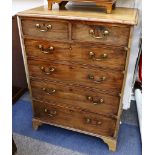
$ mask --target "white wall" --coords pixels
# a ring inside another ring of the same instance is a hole
[[[30,9],[31,8],[37,7],[43,5],[44,5],[44,0],[12,0],[12,16],[19,12]]]
[[[141,35],[141,30],[142,30],[141,26],[142,22],[142,8],[141,10],[142,5],[142,1],[140,0],[118,0],[117,2],[117,6],[123,7],[138,8],[139,10],[139,16],[138,25],[134,28],[132,44],[131,49],[131,54],[129,60],[128,73],[126,82],[125,86],[125,90],[123,98],[123,108],[126,109],[130,108],[130,105],[132,90],[134,82],[133,79],[134,81],[133,75],[134,77],[134,72],[136,61],[138,54],[139,39]]]

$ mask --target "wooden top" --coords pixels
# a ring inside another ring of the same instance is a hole
[[[75,6],[69,5],[66,10],[48,10],[47,6],[43,6],[32,9],[18,13],[17,15],[19,16],[38,17],[49,18],[58,19],[77,20],[93,21],[100,22],[117,23],[131,25],[136,25],[138,20],[138,9],[126,8],[117,8],[111,12],[113,13],[111,14],[107,14],[103,12],[103,8],[96,7],[92,6],[81,6],[83,5],[77,6]]]

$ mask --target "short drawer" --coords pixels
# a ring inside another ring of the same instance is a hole
[[[21,20],[23,32],[24,35],[29,36],[35,37],[48,39],[55,40],[67,40],[68,38],[68,23],[61,21],[48,20],[34,19],[28,19],[26,18]]]
[[[64,81],[70,83],[78,83],[79,85],[90,86],[95,88],[99,88],[105,90],[112,91],[120,93],[121,91],[123,80],[124,75],[123,72],[113,71],[115,70],[98,69],[90,67],[74,64],[73,64],[66,62],[66,64],[62,62],[57,62],[51,61],[53,62],[31,60],[29,58],[28,63],[29,73],[31,77],[35,77],[49,80],[51,81],[55,79],[58,80]]]
[[[109,24],[110,25],[104,24],[100,24],[94,25],[87,23],[89,24],[85,24],[75,23],[72,26],[72,38],[73,40],[82,41],[94,42],[98,42],[110,45],[123,46],[127,46],[128,44],[130,29],[129,27],[119,25],[115,25]]]
[[[58,105],[65,105],[71,107],[83,109],[86,111],[88,111],[100,114],[104,114],[112,117],[117,115],[119,106],[120,98],[119,96],[113,96],[108,94],[102,93],[100,91],[89,89],[83,88],[79,86],[73,85],[67,85],[61,82],[55,81],[51,81],[51,82],[33,79],[31,79],[32,97],[39,100],[46,101],[49,103],[54,103]]]
[[[103,68],[109,68],[119,70],[124,70],[127,52],[124,48],[119,48],[104,46],[100,44],[96,45],[88,44],[82,45],[84,44],[72,44],[57,42],[51,42],[43,40],[25,39],[25,44],[26,52],[28,57],[37,57],[41,59],[50,60],[64,60],[76,62],[83,64],[86,64]]]
[[[73,109],[66,108],[59,106],[49,104],[44,102],[34,101],[33,100],[34,117],[50,124],[55,124],[64,126],[92,133],[106,136],[113,137],[116,125],[116,121],[117,120],[106,117],[105,117],[95,114],[81,111],[77,111]]]
[[[47,60],[69,60],[70,58],[70,44],[58,42],[51,42],[43,40],[26,39],[23,41],[25,42],[25,46],[27,57],[36,57]]]
[[[111,47],[105,46],[101,44],[96,45],[94,44],[84,44],[86,45],[78,44],[74,44],[73,46],[72,44],[71,60],[80,62],[84,64],[87,64],[92,66],[96,66],[102,68],[107,68],[115,70],[123,70],[125,69],[126,57],[127,53],[126,48],[121,48]]]

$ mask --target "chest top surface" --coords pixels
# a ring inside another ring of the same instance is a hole
[[[111,14],[107,14],[102,12],[104,11],[100,8],[95,7],[91,6],[90,7],[78,6],[79,7],[71,6],[71,5],[65,10],[48,10],[47,6],[43,6],[28,10],[21,12],[20,12],[16,15],[20,16],[33,17],[49,18],[56,19],[75,20],[91,21],[100,22],[115,23],[119,24],[136,25],[138,20],[138,9],[128,8],[117,8],[111,12],[113,13]]]

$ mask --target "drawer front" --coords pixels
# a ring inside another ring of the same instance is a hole
[[[37,118],[41,119],[43,121],[50,123],[61,125],[68,127],[77,129],[88,132],[92,133],[106,136],[113,137],[115,129],[116,124],[116,120],[98,115],[86,112],[82,112],[76,111],[72,109],[62,107],[49,104],[48,104],[44,102],[33,101],[34,111],[34,117]]]
[[[22,19],[21,22],[22,22],[23,34],[29,36],[42,38],[54,40],[67,40],[68,38],[68,24],[66,22],[56,21],[49,20],[33,19],[34,20],[30,19]]]
[[[72,27],[72,38],[73,40],[82,41],[94,42],[98,42],[110,45],[122,46],[126,46],[128,45],[128,41],[129,37],[130,29],[129,27],[112,25],[106,25],[108,24],[102,25],[104,24],[100,25],[83,24],[75,23]]]
[[[43,41],[39,40],[35,40],[25,39],[25,44],[26,52],[28,57],[39,57],[40,59],[53,60],[63,60],[72,61],[76,62],[100,67],[105,68],[110,68],[118,70],[124,70],[126,57],[126,52],[123,48],[118,48],[106,47],[102,45],[94,45],[86,44],[88,45],[76,44],[72,44],[53,42]]]
[[[74,52],[71,52],[71,60],[73,60],[77,61],[82,62],[85,64],[87,64],[93,66],[97,66],[101,68],[107,68],[117,70],[124,70],[125,68],[126,56],[127,52],[124,49],[120,48],[107,47],[102,45],[86,44],[88,45],[75,44],[73,45],[72,46],[72,51]]]
[[[48,62],[42,61],[28,60],[28,66],[31,78],[32,77],[36,77],[50,80],[54,80],[55,79],[65,81],[70,83],[70,82],[74,83],[78,83],[82,85],[89,86],[96,88],[100,88],[104,90],[108,90],[115,91],[119,93],[120,93],[122,85],[123,79],[123,74],[124,73],[115,71],[107,70],[99,70],[94,69],[84,66],[73,64],[64,64],[60,63]]]
[[[66,43],[62,43],[54,42],[45,41],[29,39],[25,39],[25,43],[26,53],[28,57],[37,57],[41,59],[52,60],[69,60],[70,58],[70,45]]]
[[[72,86],[67,85],[60,82],[54,81],[50,82],[44,81],[44,82],[37,80],[31,80],[31,86],[32,90],[33,98],[44,101],[46,101],[49,103],[54,103],[58,105],[65,105],[71,107],[83,109],[87,111],[90,111],[95,113],[108,115],[112,116],[117,115],[118,111],[119,103],[119,97],[113,96],[95,91],[90,89],[83,89],[83,88],[72,85]]]

